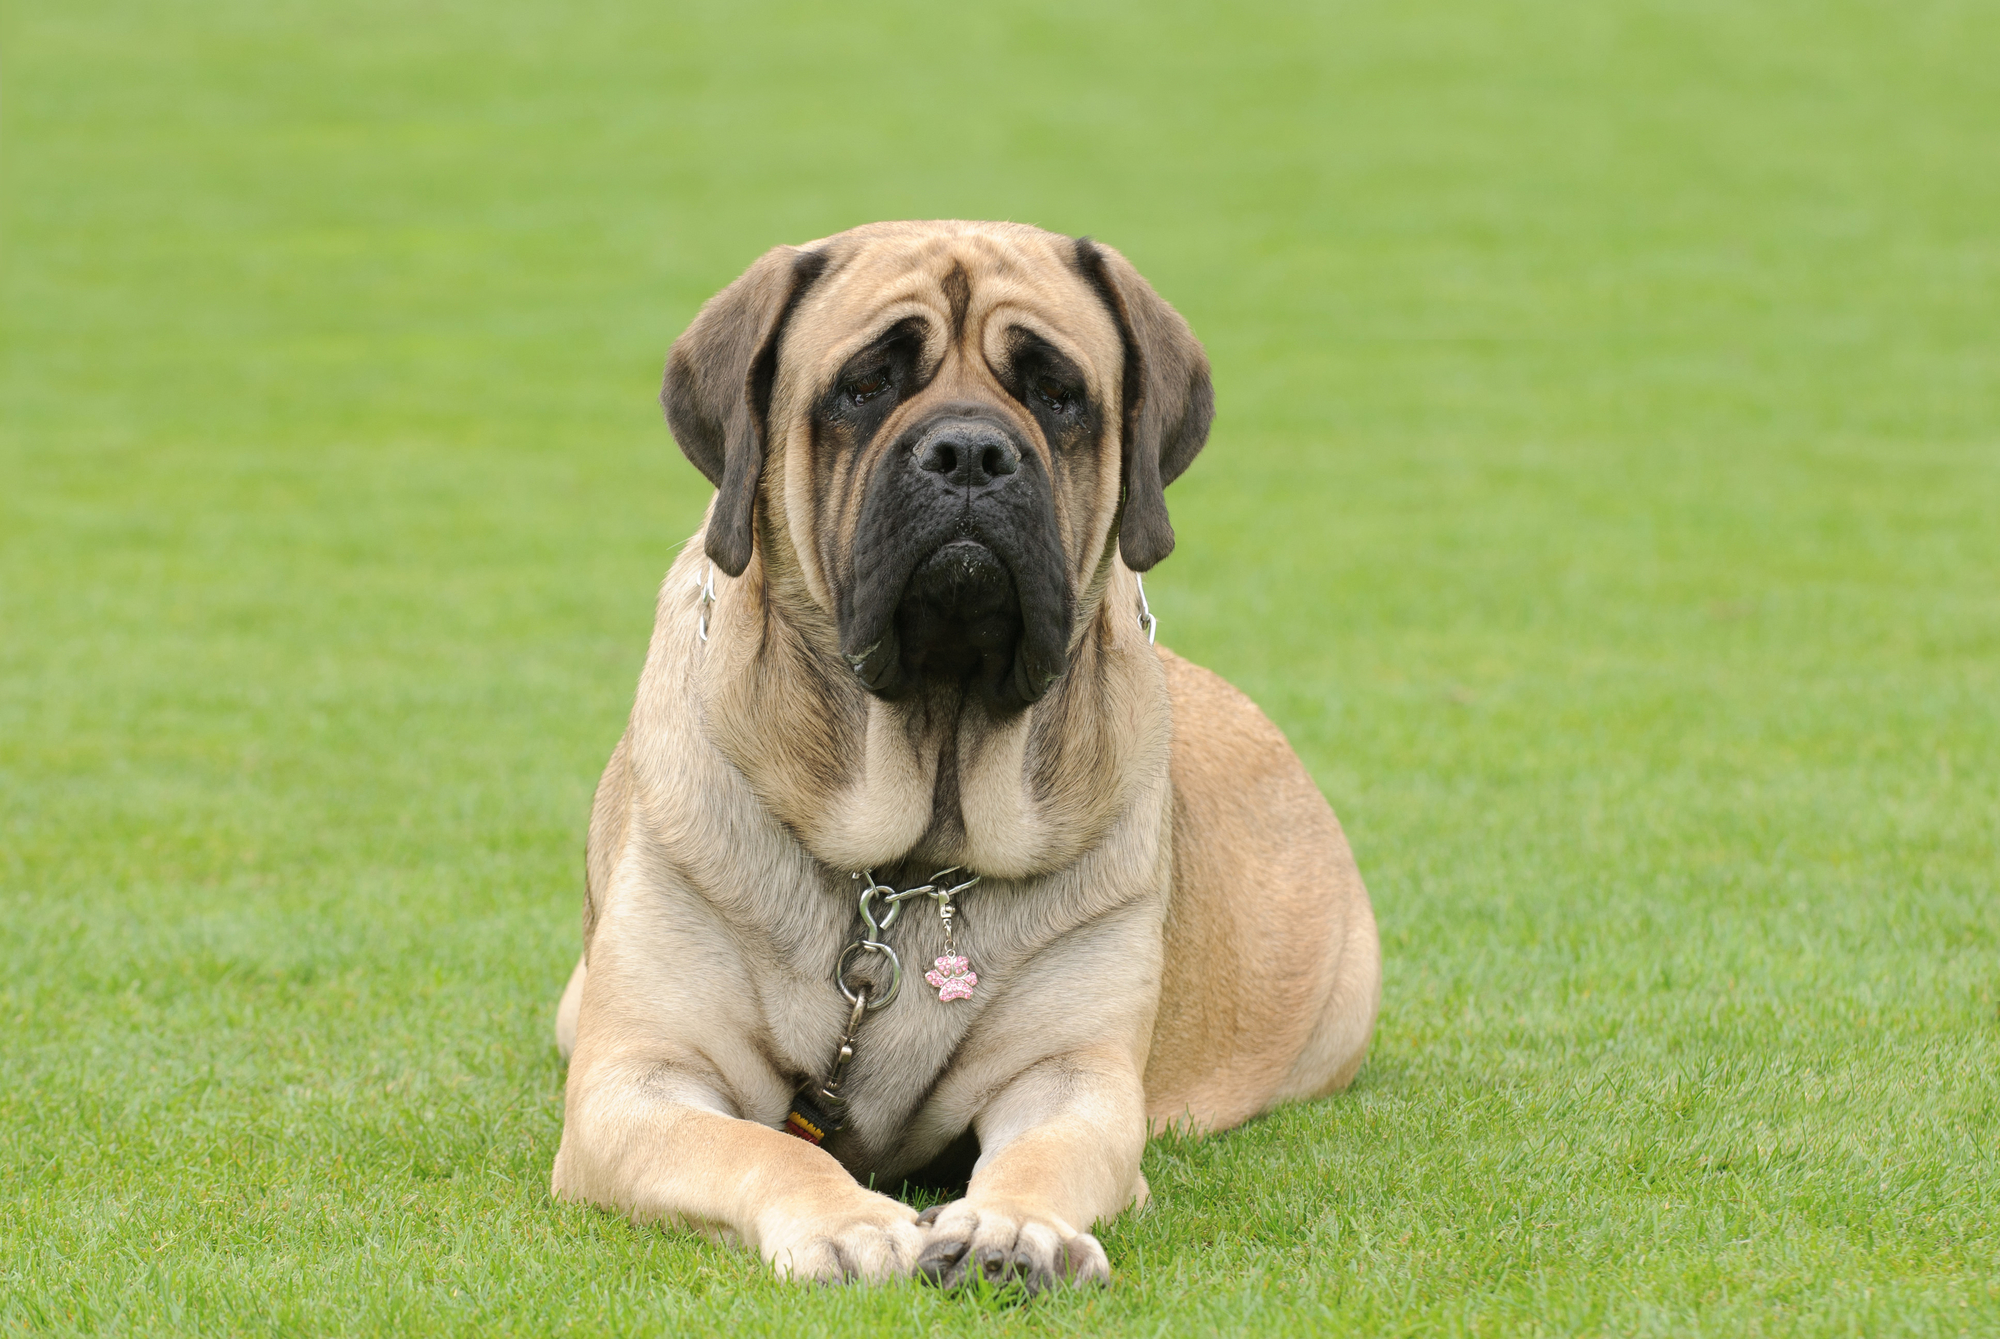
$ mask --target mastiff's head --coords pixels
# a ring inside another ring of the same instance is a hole
[[[741,575],[755,551],[795,575],[837,633],[839,655],[868,692],[895,701],[929,686],[961,688],[1001,715],[1038,701],[1062,675],[1117,552],[1137,572],[1153,567],[1174,545],[1162,492],[1203,446],[1213,412],[1207,359],[1185,322],[1115,250],[1018,224],[937,222],[874,224],[797,248],[776,247],[706,306],[670,352],[662,399],[677,443],[719,490],[707,531],[707,554],[729,575]]]

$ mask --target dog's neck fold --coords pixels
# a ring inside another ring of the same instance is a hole
[[[938,867],[955,865],[996,878],[1026,878],[1063,868],[1100,841],[1129,802],[1132,778],[1154,775],[1166,765],[1170,729],[1160,667],[1135,619],[1114,616],[1136,601],[1135,577],[1109,551],[1086,591],[1068,669],[1037,704],[997,720],[975,696],[954,686],[937,686],[892,703],[870,696],[839,656],[834,620],[811,596],[788,543],[765,521],[754,558],[739,579],[718,579],[708,641],[693,649],[691,670],[713,739],[767,807],[819,861],[838,870],[885,869],[906,860]],[[692,619],[683,635],[697,638]]]

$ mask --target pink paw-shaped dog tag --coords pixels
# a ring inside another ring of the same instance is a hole
[[[977,974],[969,969],[969,959],[949,952],[934,960],[934,969],[925,973],[925,980],[939,991],[939,999],[944,1002],[971,997],[978,980]]]

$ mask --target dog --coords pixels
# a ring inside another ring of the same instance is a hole
[[[1039,1288],[1111,1277],[1095,1227],[1148,1198],[1140,1157],[1150,1131],[1213,1131],[1347,1085],[1362,1062],[1378,1011],[1380,955],[1371,904],[1337,820],[1279,731],[1218,676],[1155,646],[1140,577],[1174,547],[1164,492],[1206,442],[1214,404],[1207,357],[1185,322],[1113,248],[1014,223],[881,223],[767,253],[703,308],[669,353],[661,401],[678,446],[717,488],[700,535],[668,572],[633,711],[594,795],[587,845],[584,950],[558,1006],[557,1041],[569,1064],[552,1193],[747,1246],[792,1279],[873,1281],[908,1275]],[[926,1180],[963,1186],[962,1195],[922,1215],[878,1190]]]

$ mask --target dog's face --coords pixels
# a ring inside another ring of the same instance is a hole
[[[1206,361],[1185,324],[1114,251],[1017,224],[876,224],[797,249],[778,248],[707,306],[671,354],[663,400],[678,441],[721,491],[708,529],[708,553],[729,573],[741,573],[759,539],[797,573],[836,629],[839,653],[861,686],[895,701],[934,685],[962,690],[1002,716],[1039,700],[1068,667],[1079,613],[1090,607],[1110,565],[1115,537],[1129,566],[1147,569],[1172,547],[1161,491],[1201,447],[1212,411]]]
[[[1066,666],[1076,598],[1105,554],[1117,507],[1123,341],[1112,314],[1052,237],[918,234],[850,241],[840,269],[821,276],[795,309],[779,344],[777,384],[769,413],[770,441],[782,445],[784,510],[803,559],[835,611],[842,655],[868,691],[893,700],[933,683],[963,686],[998,711],[1039,699]]]

